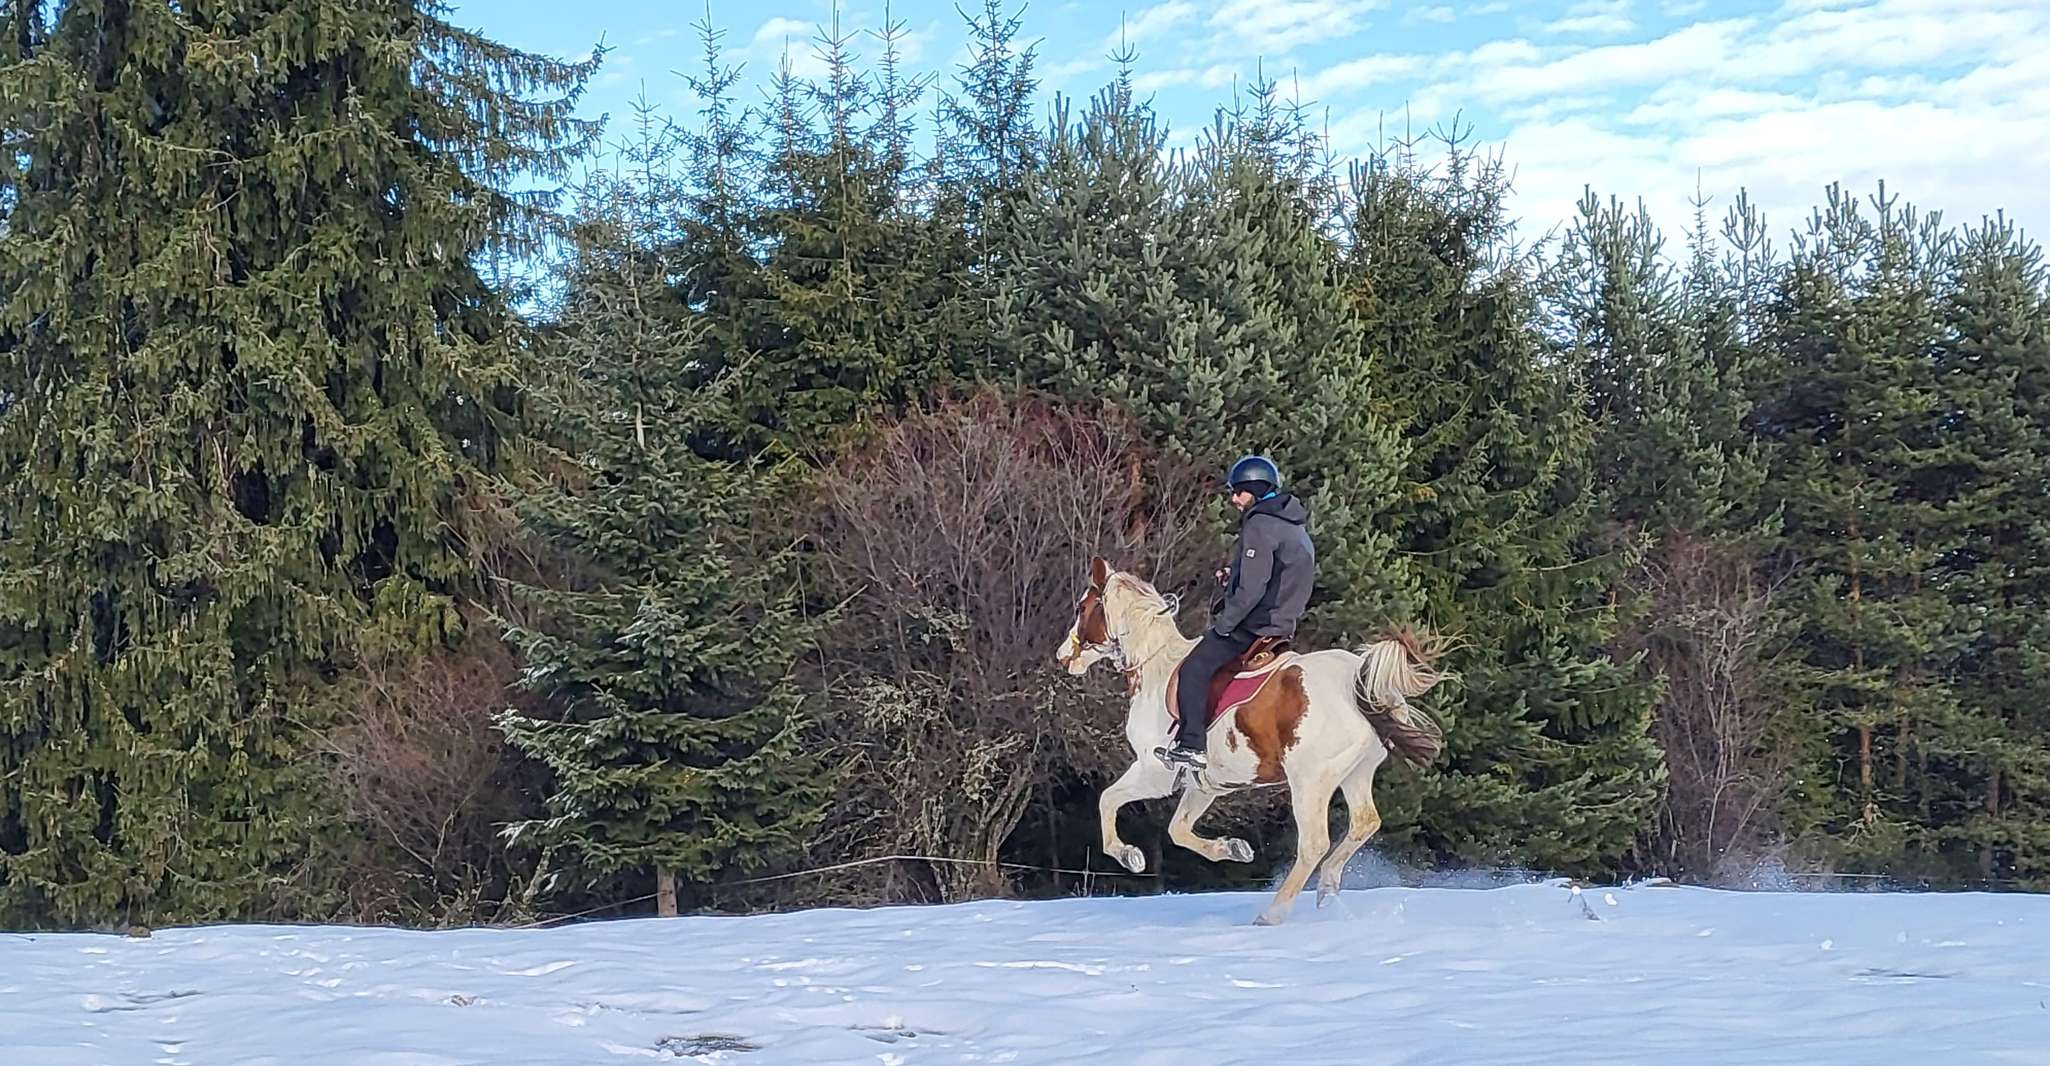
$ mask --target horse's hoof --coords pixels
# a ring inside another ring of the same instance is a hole
[[[1284,921],[1286,915],[1278,915],[1268,912],[1263,912],[1255,918],[1253,924],[1257,926],[1265,927],[1278,926]]]
[[[1143,852],[1138,847],[1131,845],[1124,845],[1112,854],[1116,860],[1134,874],[1143,873],[1145,869],[1145,858]]]
[[[1250,844],[1242,839],[1232,838],[1221,841],[1224,860],[1234,862],[1245,863],[1253,861],[1254,854]]]
[[[1316,906],[1321,910],[1339,897],[1340,888],[1334,884],[1320,884],[1316,899]]]

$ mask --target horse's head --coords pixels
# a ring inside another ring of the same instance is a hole
[[[1113,649],[1104,600],[1111,575],[1109,564],[1098,556],[1091,561],[1087,588],[1078,603],[1074,621],[1055,659],[1073,675],[1082,675],[1098,661],[1111,656]]]

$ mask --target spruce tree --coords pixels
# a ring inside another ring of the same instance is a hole
[[[1947,728],[1901,738],[1914,747],[1915,774],[1901,774],[1913,785],[1919,813],[1952,881],[2050,886],[2050,643],[2043,605],[2050,602],[2050,292],[2039,247],[2023,239],[2011,221],[1994,217],[1962,234],[1942,303],[1942,338],[1934,353],[1941,403],[1935,407],[1937,460],[1927,472],[1951,544],[1929,575],[1951,607],[1941,652],[1959,713]]]
[[[318,689],[363,641],[427,643],[454,637],[477,574],[469,500],[504,456],[520,331],[472,264],[492,247],[533,237],[549,220],[546,201],[508,192],[513,174],[554,176],[588,132],[569,113],[589,69],[514,51],[448,24],[433,3],[228,0],[200,5],[77,0],[54,7],[27,0],[10,6],[16,28],[49,26],[0,75],[0,128],[9,131],[14,199],[0,243],[0,328],[10,347],[0,367],[0,493],[0,811],[0,924],[317,913],[334,876],[321,869],[327,814],[308,737],[320,720]]]
[[[725,61],[724,34],[707,17],[695,23],[702,50],[702,70],[684,79],[696,98],[698,120],[677,130],[681,146],[673,239],[678,272],[672,299],[697,312],[698,329],[689,336],[688,384],[694,387],[731,379],[731,372],[754,353],[780,344],[780,333],[764,312],[767,306],[766,283],[755,250],[760,240],[759,216],[763,213],[764,162],[759,116],[733,98],[743,68]],[[734,413],[726,425],[706,428],[700,448],[734,460],[752,457],[763,446],[763,432]]]
[[[1934,563],[1956,551],[1959,530],[1946,521],[1945,388],[1934,357],[1942,338],[1941,292],[1951,241],[1936,221],[1881,195],[1869,215],[1855,198],[1832,186],[1826,203],[1799,236],[1764,339],[1775,373],[1761,378],[1753,425],[1772,450],[1767,494],[1785,516],[1776,548],[1791,576],[1791,593],[1784,600],[1805,677],[1799,700],[1834,741],[1826,822],[1848,862],[1882,870],[1924,848],[1920,803],[1908,795],[1911,737],[1945,733],[1960,725],[1960,709],[1943,666],[1950,610],[1931,574]]]
[[[1616,553],[1590,553],[1597,497],[1586,399],[1545,352],[1528,266],[1511,253],[1501,170],[1453,142],[1441,172],[1427,171],[1406,152],[1377,156],[1356,170],[1348,271],[1381,388],[1392,397],[1407,451],[1392,528],[1425,593],[1423,618],[1462,637],[1471,652],[1455,662],[1462,683],[1433,706],[1445,721],[1449,767],[1423,778],[1419,791],[1425,842],[1437,851],[1469,860],[1513,860],[1566,871],[1603,869],[1629,847],[1655,796],[1659,756],[1646,734],[1656,688],[1607,653],[1616,622],[1607,597],[1627,559]]]
[[[1147,105],[1134,99],[1128,70],[1094,101],[1079,123],[1052,131],[1047,166],[1030,184],[1006,242],[999,290],[1008,344],[1024,382],[1079,400],[1110,399],[1173,453],[1219,466],[1248,451],[1271,452],[1313,509],[1322,583],[1312,627],[1319,639],[1359,638],[1375,627],[1402,617],[1411,591],[1383,528],[1400,463],[1344,288],[1336,271],[1337,255],[1282,165],[1286,139],[1222,118],[1192,163],[1177,165],[1161,158],[1162,131]]]
[[[1641,201],[1632,211],[1613,198],[1605,202],[1588,189],[1548,273],[1546,297],[1561,353],[1581,383],[1597,438],[1593,455],[1595,485],[1605,496],[1603,508],[1618,525],[1655,536],[1714,532],[1737,501],[1749,499],[1756,486],[1743,462],[1738,422],[1742,411],[1705,346],[1703,315],[1709,308],[1689,299],[1685,283],[1665,257],[1663,240]]]
[[[545,719],[507,711],[498,720],[511,742],[550,770],[549,818],[515,826],[513,839],[542,850],[545,870],[579,886],[614,877],[653,878],[664,914],[676,910],[676,877],[697,883],[761,866],[798,844],[818,816],[826,781],[799,741],[801,701],[787,674],[812,629],[798,609],[788,552],[775,544],[766,516],[787,490],[778,469],[701,455],[694,447],[732,399],[724,381],[700,382],[690,360],[704,323],[669,296],[676,269],[677,186],[668,173],[669,149],[643,104],[641,132],[621,154],[621,175],[597,174],[583,186],[564,300],[548,332],[535,416],[546,429],[558,474],[513,488],[522,522],[544,557],[567,561],[565,583],[514,583],[506,634],[524,658],[523,685],[546,696],[558,713]]]
[[[774,136],[777,146],[765,165],[769,200],[756,219],[762,252],[759,315],[767,328],[739,381],[736,401],[741,417],[754,427],[759,446],[816,458],[835,436],[880,409],[895,407],[938,377],[927,350],[913,353],[904,342],[921,285],[916,265],[916,220],[898,203],[904,187],[902,146],[865,137],[865,123],[879,119],[900,123],[903,100],[888,101],[900,118],[882,117],[871,87],[852,67],[851,36],[840,31],[836,22],[820,32],[815,50],[827,70],[821,83],[801,84],[785,70],[777,81]]]
[[[1194,313],[1187,363],[1173,372],[1189,391],[1184,398],[1157,397],[1147,408],[1190,454],[1221,457],[1262,450],[1283,461],[1293,487],[1311,505],[1319,555],[1319,586],[1310,624],[1324,640],[1354,642],[1370,638],[1391,622],[1416,620],[1417,591],[1389,533],[1405,452],[1391,425],[1398,398],[1383,386],[1340,269],[1340,248],[1321,231],[1318,174],[1300,169],[1298,133],[1271,104],[1273,86],[1255,86],[1261,105],[1249,120],[1222,122],[1201,142],[1174,220],[1180,298]]]
[[[1006,378],[999,334],[1004,328],[998,278],[1012,249],[1009,240],[1028,185],[1045,163],[1049,148],[1030,109],[1038,89],[1036,45],[1020,45],[1021,18],[1004,13],[1002,0],[984,0],[980,14],[969,14],[969,58],[956,77],[954,91],[941,91],[934,105],[934,149],[926,165],[923,198],[926,223],[918,244],[919,275],[929,280],[918,344],[951,350],[951,376],[963,381],[984,382]]]
[[[1757,498],[1762,469],[1742,424],[1748,411],[1743,376],[1753,359],[1736,329],[1734,290],[1717,259],[1700,197],[1685,273],[1667,260],[1661,236],[1641,203],[1632,211],[1589,190],[1547,274],[1547,308],[1559,354],[1581,383],[1594,433],[1595,550],[1635,547],[1643,551],[1612,594],[1621,626],[1613,646],[1617,654],[1642,652],[1641,669],[1662,688],[1653,723],[1670,772],[1660,818],[1645,831],[1651,868],[1689,876],[1749,876],[1761,854],[1799,832],[1805,822],[1792,808],[1806,774],[1780,772],[1788,765],[1811,772],[1789,740],[1803,731],[1781,697],[1783,677],[1768,651],[1772,632],[1760,559],[1763,530]]]

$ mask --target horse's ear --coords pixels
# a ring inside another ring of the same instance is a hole
[[[1106,560],[1099,556],[1092,558],[1090,566],[1090,582],[1091,588],[1101,592],[1106,586],[1110,573],[1110,567]]]

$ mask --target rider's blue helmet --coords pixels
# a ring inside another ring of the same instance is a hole
[[[1239,459],[1230,467],[1225,480],[1227,485],[1235,491],[1246,485],[1249,491],[1257,489],[1256,495],[1266,492],[1278,491],[1283,482],[1276,463],[1264,455],[1249,455]]]

